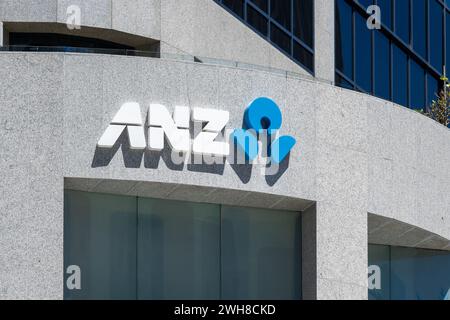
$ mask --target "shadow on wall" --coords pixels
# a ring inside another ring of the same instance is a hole
[[[105,167],[109,166],[112,160],[116,155],[120,148],[122,152],[125,168],[141,168],[143,162],[146,169],[158,169],[162,159],[167,168],[174,171],[183,171],[186,164],[181,155],[175,154],[175,157],[166,140],[165,147],[162,151],[142,150],[137,150],[131,149],[126,129],[124,131],[113,147],[109,149],[96,147],[95,153],[91,166],[93,168]],[[243,164],[237,164],[240,156],[236,149],[227,159],[230,165],[243,184],[247,184],[250,182],[254,165],[247,161]],[[194,163],[194,157],[190,157],[191,161],[186,167],[188,171],[206,173],[217,175],[224,175],[225,164],[208,162],[202,157],[202,164]],[[266,183],[270,186],[274,186],[284,174],[289,166],[289,160],[290,156],[287,156],[282,163],[280,163],[275,175],[269,175],[265,174]],[[268,164],[264,171],[270,172]],[[263,169],[260,174],[264,174]]]

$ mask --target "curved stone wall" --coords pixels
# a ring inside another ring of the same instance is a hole
[[[311,203],[316,203],[314,252],[317,278],[314,284],[315,298],[367,298],[367,248],[368,236],[367,213],[387,217],[428,231],[448,240],[450,236],[450,130],[417,113],[376,98],[308,79],[297,78],[255,70],[160,59],[100,55],[48,53],[0,53],[0,146],[2,151],[0,174],[4,179],[0,187],[1,239],[0,261],[13,261],[0,264],[0,283],[6,283],[7,292],[0,292],[0,297],[62,297],[63,190],[66,177],[66,185],[86,183],[85,189],[95,190],[100,182],[109,181],[107,192],[139,194],[139,184],[146,183],[162,194],[154,196],[255,206],[272,206],[275,200],[292,210],[306,210]],[[140,103],[144,117],[148,103],[160,103],[172,110],[177,105],[228,110],[231,115],[229,128],[239,128],[242,124],[244,110],[253,99],[262,96],[270,97],[280,105],[284,119],[281,133],[296,136],[298,143],[278,176],[270,177],[261,176],[261,169],[229,166],[175,165],[170,161],[167,153],[137,153],[126,148],[116,148],[110,153],[96,149],[97,142],[122,104],[131,101]],[[48,284],[44,287],[29,286],[38,282]],[[177,189],[164,190],[165,184]],[[205,188],[215,192],[205,194]]]
[[[156,39],[160,39],[160,0],[134,0],[131,2],[127,0],[16,0],[0,0],[0,21],[7,22],[27,22],[60,23],[65,24],[73,11],[67,9],[74,5],[79,7],[81,11],[81,26],[111,29],[136,35]]]

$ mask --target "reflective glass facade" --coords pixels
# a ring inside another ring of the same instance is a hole
[[[374,300],[439,300],[450,299],[450,252],[433,250],[375,245],[369,245],[369,299]],[[370,289],[371,284],[374,286]],[[377,281],[377,274],[379,277]]]
[[[314,74],[314,42],[313,29],[314,23],[313,18],[314,0],[214,0],[230,11],[237,17],[283,52],[310,72]]]
[[[64,257],[65,270],[73,264],[81,268],[81,290],[70,290],[64,285],[64,299],[150,299],[154,300],[179,299],[301,299],[301,228],[300,213],[165,200],[101,194],[65,190]]]
[[[440,0],[335,0],[335,31],[336,49],[335,53],[336,73],[336,85],[343,87],[356,90],[383,98],[413,109],[426,109],[436,97],[439,87],[440,79],[446,64],[450,64],[450,12],[447,4]],[[381,11],[381,30],[369,29],[366,23],[369,16],[366,12],[367,7],[372,4],[378,5]]]

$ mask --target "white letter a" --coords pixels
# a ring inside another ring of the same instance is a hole
[[[103,148],[112,148],[115,144],[125,129],[127,129],[130,146],[131,149],[142,150],[146,148],[145,134],[144,131],[140,107],[138,103],[125,103],[120,109],[98,142],[98,147]]]

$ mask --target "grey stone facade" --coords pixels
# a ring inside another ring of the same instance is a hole
[[[331,27],[316,28],[316,66],[319,79],[267,72],[250,68],[150,58],[82,54],[1,52],[0,60],[0,221],[0,299],[63,299],[63,188],[129,195],[274,208],[303,211],[303,293],[305,299],[367,299],[367,246],[369,241],[429,247],[449,250],[450,224],[450,130],[421,115],[389,102],[332,86],[333,53],[321,51],[334,41]],[[172,109],[177,105],[228,110],[231,115],[230,128],[241,127],[244,110],[251,101],[260,96],[270,97],[281,106],[284,119],[282,133],[295,136],[298,141],[281,175],[270,178],[262,176],[258,170],[231,166],[174,166],[166,153],[134,152],[125,145],[111,153],[96,149],[96,143],[123,102],[140,102],[143,112],[149,103],[161,103]],[[211,16],[205,17],[193,7],[193,1],[183,1],[184,13],[199,14],[197,23],[211,28],[198,35],[198,29],[187,31],[202,37],[204,44],[177,34],[176,19],[163,13],[174,1],[138,1],[135,8],[126,1],[97,1],[85,23],[89,26],[118,29],[167,40],[168,47],[177,47],[193,54],[279,67],[291,63],[262,39],[246,38],[247,31],[240,34],[248,43],[224,56],[214,56],[223,44],[215,44],[214,24],[218,17],[237,30],[245,28],[211,1],[200,0],[213,8]],[[0,1],[1,19],[28,22],[35,19],[59,21],[60,1],[11,1]],[[323,1],[316,1],[316,24],[330,19],[333,15]],[[146,26],[130,23],[135,19],[144,23],[154,19],[141,16],[142,11],[161,18],[161,22]],[[264,47],[261,56],[247,56],[253,45]],[[410,233],[397,231],[405,226]],[[230,32],[228,44],[235,41]],[[42,11],[37,19],[34,13]],[[81,1],[84,6],[91,1]]]

